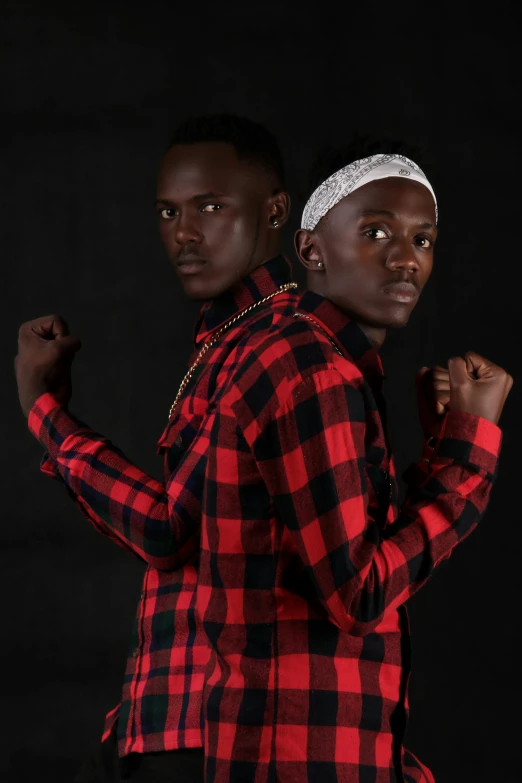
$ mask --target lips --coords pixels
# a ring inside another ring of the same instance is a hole
[[[191,257],[185,257],[176,261],[176,267],[179,273],[183,275],[199,273],[205,266],[207,264],[206,260],[198,257],[193,256]]]
[[[393,282],[388,284],[383,287],[384,292],[389,296],[396,301],[405,303],[410,302],[417,298],[419,296],[419,292],[416,286],[411,283],[406,282]]]

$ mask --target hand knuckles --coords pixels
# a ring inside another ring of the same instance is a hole
[[[47,322],[50,321],[54,320],[57,316],[53,314],[50,315],[42,316],[32,320],[32,321],[28,322],[28,325],[33,326],[38,326]]]

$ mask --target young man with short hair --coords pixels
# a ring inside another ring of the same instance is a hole
[[[203,508],[198,607],[213,653],[205,684],[206,783],[432,783],[434,777],[402,744],[406,722],[409,638],[405,601],[422,586],[437,566],[473,528],[486,507],[495,473],[501,437],[497,422],[513,380],[505,371],[472,352],[421,378],[423,424],[438,439],[427,444],[422,462],[411,474],[411,488],[402,509],[397,509],[397,485],[385,425],[382,366],[378,354],[388,328],[405,326],[431,271],[437,231],[437,208],[432,186],[416,164],[393,148],[361,149],[348,149],[322,174],[304,209],[302,228],[296,235],[296,251],[308,271],[308,286],[287,326],[255,346],[249,362],[221,395],[211,430]]]
[[[163,484],[145,474],[106,439],[77,420],[67,409],[71,393],[70,365],[80,342],[68,333],[67,324],[58,316],[44,317],[21,326],[16,370],[21,404],[31,430],[48,451],[42,470],[63,481],[95,528],[147,563],[120,706],[108,715],[103,744],[76,778],[77,783],[96,783],[109,780],[154,781],[198,781],[203,779],[202,688],[209,650],[195,612],[202,490],[208,446],[210,409],[235,370],[234,355],[248,357],[251,343],[276,330],[286,313],[294,313],[296,297],[289,264],[279,253],[280,231],[288,219],[290,200],[285,190],[282,159],[275,138],[259,124],[234,116],[214,116],[189,120],[177,129],[159,170],[156,204],[164,246],[188,297],[204,302],[196,327],[194,349],[190,367],[171,408],[168,425],[158,444],[165,468]]]

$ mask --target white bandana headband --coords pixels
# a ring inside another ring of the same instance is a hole
[[[421,183],[430,191],[435,202],[436,219],[438,222],[438,213],[436,197],[431,185],[421,169],[414,162],[402,155],[379,154],[355,161],[330,176],[313,192],[306,204],[302,216],[301,227],[312,232],[321,219],[340,201],[358,188],[374,180],[392,177],[408,178]]]

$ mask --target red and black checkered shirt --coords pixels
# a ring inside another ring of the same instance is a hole
[[[204,692],[206,779],[208,783],[428,783],[433,775],[402,745],[407,715],[407,685],[410,663],[408,622],[404,602],[425,583],[435,568],[475,526],[489,499],[501,438],[499,428],[482,418],[450,412],[430,463],[413,472],[409,494],[400,512],[397,507],[397,482],[383,424],[382,366],[362,331],[327,300],[308,291],[298,305],[299,316],[288,318],[288,325],[258,342],[250,340],[248,353],[234,352],[229,357],[237,369],[214,400],[204,486],[197,609],[212,648]]]
[[[29,416],[29,427],[47,450],[41,470],[62,480],[82,511],[101,532],[147,563],[142,595],[138,608],[120,705],[107,716],[104,738],[108,736],[116,720],[120,757],[132,752],[148,752],[203,746],[201,705],[205,669],[209,656],[209,646],[195,615],[196,590],[202,495],[209,442],[212,401],[237,370],[237,362],[248,354],[249,341],[264,333],[267,337],[292,316],[298,296],[292,291],[279,294],[235,323],[205,355],[157,446],[164,455],[164,484],[143,473],[106,439],[76,419],[48,393],[38,399]],[[203,307],[196,329],[196,350],[222,325],[240,311],[272,293],[290,280],[290,265],[281,256],[260,267],[229,292]]]

